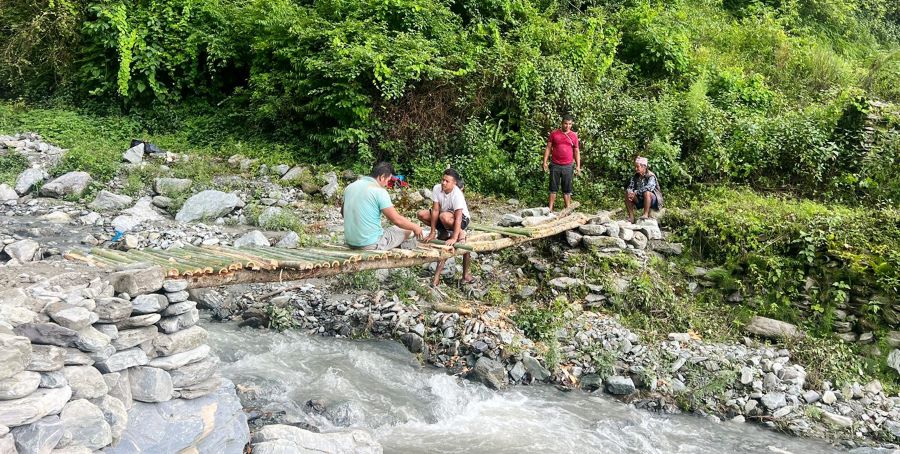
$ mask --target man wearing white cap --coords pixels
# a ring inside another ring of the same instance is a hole
[[[634,161],[635,173],[630,179],[626,188],[626,192],[625,203],[628,214],[628,222],[634,222],[634,214],[635,208],[643,209],[642,219],[649,218],[651,209],[659,209],[663,204],[663,197],[656,176],[648,168],[649,163],[647,158],[638,156]]]

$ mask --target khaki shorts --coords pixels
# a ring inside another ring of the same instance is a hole
[[[399,247],[403,249],[412,249],[416,247],[416,242],[415,238],[411,236],[407,239],[407,231],[394,226],[385,229],[381,238],[376,243],[361,247],[349,246],[353,249],[370,250],[390,250]]]

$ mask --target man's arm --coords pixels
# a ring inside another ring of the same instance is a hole
[[[545,149],[545,152],[543,160],[543,169],[544,171],[548,171],[548,163],[551,151],[552,151],[552,144],[550,140],[548,139],[547,145]]]
[[[576,165],[575,172],[580,174],[581,168],[580,149],[577,143],[576,144],[573,150],[574,154],[574,157]]]
[[[392,224],[402,229],[412,231],[416,236],[420,240],[424,239],[422,227],[412,222],[403,216],[392,206],[382,209],[382,212]]]

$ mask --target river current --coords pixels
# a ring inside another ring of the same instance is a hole
[[[630,407],[607,396],[575,391],[563,392],[550,385],[521,386],[497,393],[479,384],[449,376],[441,369],[421,366],[401,344],[391,341],[362,341],[310,336],[295,332],[278,333],[238,327],[232,323],[207,322],[203,324],[210,332],[210,344],[222,360],[221,373],[238,384],[255,390],[254,404],[266,411],[283,411],[289,421],[306,422],[327,431],[356,426],[371,431],[388,453],[831,453],[839,450],[823,442],[786,436],[753,424],[728,422],[714,423],[702,417],[686,415],[662,415]],[[303,409],[310,398],[322,401],[328,409],[323,415]]]

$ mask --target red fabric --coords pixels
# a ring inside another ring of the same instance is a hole
[[[577,133],[570,131],[566,134],[559,129],[552,131],[547,141],[551,146],[551,159],[553,163],[560,165],[568,165],[574,162],[574,157],[573,148],[577,148],[579,145]]]

